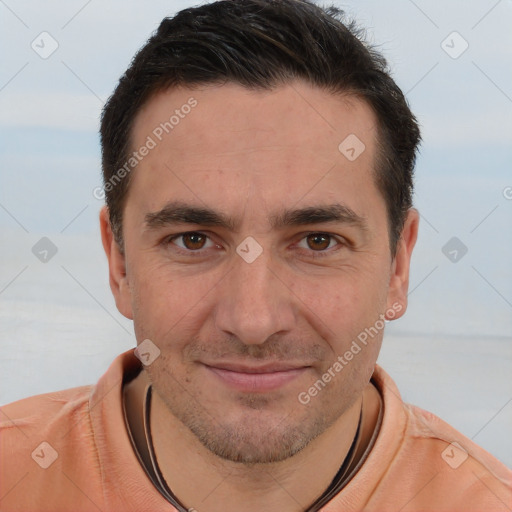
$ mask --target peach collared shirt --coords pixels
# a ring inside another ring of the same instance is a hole
[[[139,370],[140,363],[131,350],[118,356],[96,385],[80,387],[26,398],[0,408],[0,512],[93,512],[174,512],[175,508],[154,487],[134,452],[124,419],[122,385],[125,379]],[[376,365],[373,380],[383,399],[384,411],[381,428],[373,448],[361,468],[337,496],[321,509],[325,512],[366,511],[370,512],[457,511],[503,512],[512,510],[512,471],[483,449],[436,416],[421,409],[404,403],[395,384],[382,368]]]

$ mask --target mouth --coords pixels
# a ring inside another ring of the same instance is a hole
[[[262,393],[276,390],[283,387],[303,375],[310,367],[288,364],[278,363],[255,366],[226,363],[202,364],[218,381],[231,388],[243,392]]]

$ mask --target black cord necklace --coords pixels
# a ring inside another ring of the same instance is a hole
[[[305,512],[317,512],[337,494],[348,482],[353,472],[348,470],[352,467],[361,436],[363,412],[363,401],[361,402],[361,408],[357,430],[349,450],[340,468],[334,477],[329,486],[315,502],[307,508]],[[150,384],[147,389],[144,401],[144,430],[147,447],[152,467],[152,473],[154,477],[153,482],[163,496],[180,512],[188,512],[189,509],[182,504],[169,487],[161,471],[157,461],[153,445],[150,423],[150,413],[152,388]]]

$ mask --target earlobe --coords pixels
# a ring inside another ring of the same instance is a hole
[[[397,248],[396,254],[394,259],[392,265],[388,294],[386,318],[390,320],[401,317],[405,313],[407,306],[407,298],[409,285],[410,263],[412,254],[417,238],[419,223],[419,212],[412,207],[408,212]]]
[[[131,291],[129,285],[126,269],[126,263],[125,256],[121,250],[113,234],[110,223],[108,210],[106,206],[103,206],[99,214],[102,243],[108,260],[109,270],[109,280],[111,289],[115,299],[116,305],[121,314],[130,319],[133,319],[131,301]]]

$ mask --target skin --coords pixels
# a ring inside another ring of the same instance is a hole
[[[133,148],[141,147],[156,127],[193,96],[198,104],[139,164],[132,175],[123,217],[124,252],[114,241],[105,208],[100,216],[103,241],[109,262],[111,287],[120,313],[133,320],[138,344],[147,338],[159,348],[160,356],[144,370],[153,384],[151,428],[159,465],[171,489],[187,507],[210,511],[303,510],[326,489],[341,464],[355,435],[363,394],[369,417],[375,418],[378,408],[375,388],[369,383],[382,341],[383,329],[304,406],[297,396],[313,386],[366,327],[374,326],[380,315],[397,319],[406,311],[410,260],[418,230],[418,212],[409,210],[395,258],[390,251],[385,200],[374,182],[376,118],[368,104],[352,96],[336,96],[300,81],[268,91],[250,91],[234,84],[158,92],[139,113],[133,128]],[[151,222],[166,205],[175,202],[214,210],[233,219],[233,226],[210,226],[200,223]],[[327,221],[275,226],[271,220],[286,210],[327,206],[339,203],[355,214],[361,222]],[[350,133],[365,143],[365,150],[351,162],[337,148]],[[235,250],[250,235],[264,251],[249,264]],[[279,372],[267,367],[266,376],[248,374],[269,364],[279,365]],[[270,389],[261,384],[276,376],[278,385]],[[284,379],[284,369],[294,368]]]

